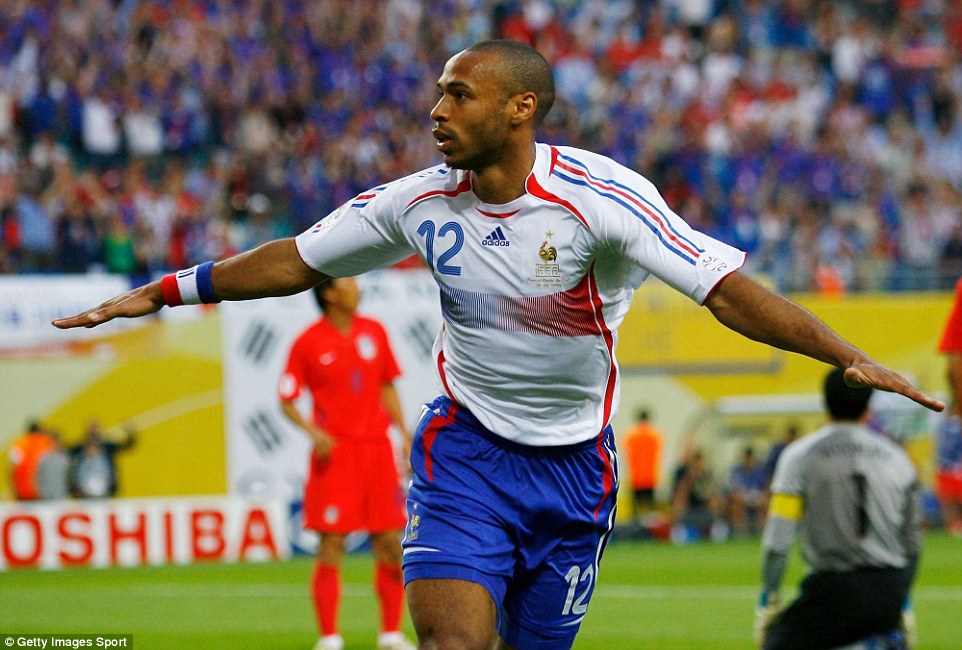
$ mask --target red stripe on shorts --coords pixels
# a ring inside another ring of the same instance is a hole
[[[596,449],[603,462],[603,473],[602,477],[603,487],[603,495],[596,508],[593,514],[595,520],[597,520],[601,507],[609,496],[613,487],[614,481],[614,470],[609,456],[604,445],[606,432],[603,430],[598,437]]]
[[[422,434],[422,442],[424,447],[425,465],[425,469],[428,480],[433,482],[433,460],[431,454],[431,449],[440,430],[454,422],[458,407],[457,403],[452,404],[445,415],[434,415],[429,423],[425,428]]]

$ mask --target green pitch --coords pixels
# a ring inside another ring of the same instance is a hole
[[[132,634],[137,650],[288,649],[310,650],[316,637],[308,591],[311,560],[300,559],[269,564],[185,566],[181,567],[0,573],[0,633],[43,633]],[[618,542],[608,546],[599,582],[575,650],[751,650],[751,630],[758,578],[759,552],[757,541],[740,541],[717,545],[708,543],[679,547],[658,543]],[[962,542],[934,532],[928,535],[915,600],[919,631],[918,650],[958,650],[962,645]],[[372,564],[369,555],[352,555],[345,566],[341,629],[349,650],[374,648],[377,625],[376,603],[370,584]],[[793,588],[800,576],[801,562],[794,557],[787,583]]]

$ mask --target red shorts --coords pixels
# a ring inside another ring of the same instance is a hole
[[[936,475],[936,482],[935,486],[937,495],[941,501],[953,501],[962,502],[962,472],[956,471],[939,471]]]
[[[309,474],[305,486],[304,509],[304,527],[322,533],[345,534],[360,530],[376,533],[404,529],[406,522],[405,501],[399,478],[392,444],[386,437],[383,441],[361,442],[338,442],[325,460],[312,453]]]

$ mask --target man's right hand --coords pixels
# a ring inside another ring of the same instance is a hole
[[[73,316],[53,320],[52,323],[56,328],[67,329],[79,327],[92,328],[118,317],[133,318],[155,313],[165,304],[159,280],[131,290],[112,298],[98,306]]]
[[[311,425],[310,432],[314,445],[314,451],[321,459],[325,459],[329,457],[331,452],[336,445],[336,440],[321,428]]]

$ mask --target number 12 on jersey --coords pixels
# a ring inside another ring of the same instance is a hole
[[[439,274],[461,276],[461,267],[447,264],[462,248],[464,241],[464,232],[460,224],[453,222],[446,222],[438,229],[433,221],[426,220],[418,228],[418,234],[425,238],[425,255],[428,266]],[[437,259],[437,267],[434,258],[436,238],[443,241],[447,246]],[[453,235],[453,241],[449,241],[448,235]]]

